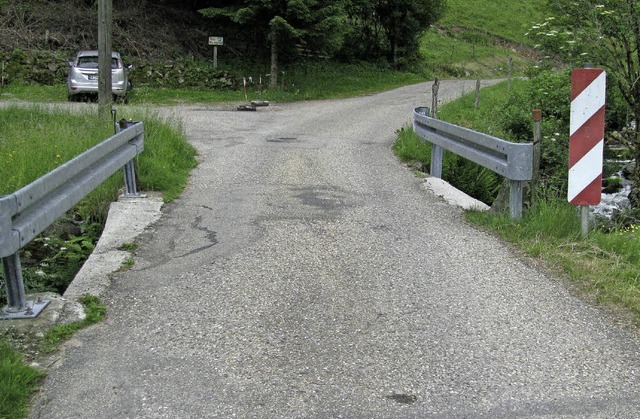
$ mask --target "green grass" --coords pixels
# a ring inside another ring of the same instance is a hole
[[[106,314],[106,309],[98,297],[92,296],[86,293],[80,300],[85,309],[86,317],[83,321],[54,326],[45,333],[41,347],[42,353],[50,353],[56,351],[59,346],[59,344],[69,339],[77,331],[102,321]]]
[[[0,418],[5,418],[9,419],[25,417],[28,411],[28,402],[31,396],[37,389],[45,375],[38,370],[25,364],[20,354],[16,351],[4,340],[0,340]]]
[[[463,31],[459,32],[431,28],[422,37],[420,45],[420,51],[430,72],[442,78],[453,76],[465,78],[472,77],[490,78],[507,77],[509,73],[509,58],[512,58],[512,75],[521,75],[529,64],[529,59],[520,53],[509,48],[494,44],[494,38],[489,35]]]
[[[508,133],[504,132],[499,120],[500,114],[500,110],[509,96],[509,90],[507,81],[481,89],[479,104],[477,110],[473,107],[476,99],[475,92],[469,92],[459,99],[439,108],[438,117],[443,120],[501,138],[508,139]],[[520,91],[526,87],[526,81],[519,79],[514,79],[510,82],[512,91]]]
[[[37,369],[25,364],[22,355],[18,352],[5,340],[0,340],[0,418],[22,418],[27,415],[29,400],[44,378],[45,374]],[[86,317],[83,321],[55,326],[47,331],[38,346],[40,353],[50,353],[56,351],[61,343],[69,339],[74,333],[83,328],[100,322],[105,317],[105,308],[97,297],[86,295],[79,300],[85,307]]]
[[[87,112],[78,114],[63,110],[50,111],[40,107],[23,108],[10,107],[0,110],[0,132],[4,133],[0,139],[0,178],[4,179],[0,186],[0,194],[9,194],[31,182],[112,135],[113,127],[111,122],[100,119],[93,113]],[[117,116],[145,122],[145,150],[138,159],[138,169],[139,189],[164,192],[165,201],[171,201],[177,197],[186,184],[190,170],[196,165],[195,150],[186,142],[179,123],[166,123],[153,114],[125,109]],[[115,199],[122,184],[122,175],[118,172],[85,198],[78,206],[83,216],[101,218],[105,216],[109,203]]]
[[[524,36],[533,24],[541,22],[548,16],[545,2],[541,1],[517,0],[506,1],[486,0],[447,0],[448,8],[444,18],[438,23],[446,27],[457,27],[471,29],[484,32],[517,42],[531,45],[531,41]]]
[[[131,105],[171,105],[189,103],[213,103],[242,101],[258,99],[282,102],[350,97],[382,91],[409,84],[426,81],[425,75],[412,72],[393,71],[371,64],[364,63],[356,64],[343,64],[325,61],[302,62],[293,68],[285,68],[279,76],[278,87],[270,89],[267,86],[266,69],[257,67],[238,71],[238,88],[231,90],[193,89],[185,88],[153,88],[137,85],[130,94],[128,102]],[[67,100],[66,86],[62,84],[55,86],[28,86],[12,84],[4,87],[0,96],[0,100],[12,100],[31,101],[48,103],[53,102],[63,102]],[[242,78],[251,79],[254,83],[247,86],[247,99],[242,86]],[[263,83],[261,88],[259,82],[261,76]]]
[[[28,85],[24,85],[17,83],[6,86],[0,86],[0,100],[17,100],[30,102],[49,103],[65,101],[67,100],[67,89],[65,84],[61,84],[50,86],[40,85],[42,86]]]
[[[48,112],[41,108],[32,108],[28,109],[11,107],[0,110],[0,132],[4,133],[0,139],[0,178],[4,179],[0,185],[0,194],[5,195],[12,192],[43,175],[66,161],[71,159],[113,133],[112,124],[108,121],[102,121],[89,114],[71,114],[67,112],[57,111]]]

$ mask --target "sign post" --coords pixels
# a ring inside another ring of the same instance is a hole
[[[588,206],[600,204],[601,198],[601,192],[603,165],[605,109],[606,73],[600,69],[576,69],[572,73],[570,124],[569,168],[568,191],[568,202],[581,207],[581,227],[583,237],[587,236],[589,229],[589,215]]]
[[[210,36],[208,39],[208,44],[212,46],[214,46],[214,68],[218,69],[217,68],[217,48],[218,46],[222,46],[224,45],[223,41],[223,37],[214,36]]]

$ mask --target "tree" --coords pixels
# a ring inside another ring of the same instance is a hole
[[[399,56],[402,49],[404,56],[409,56],[418,50],[419,40],[425,30],[443,15],[445,8],[445,0],[378,0],[375,4],[375,14],[386,34],[389,46],[388,50],[391,60],[396,67],[399,63]]]
[[[446,0],[349,0],[345,7],[350,25],[351,32],[347,44],[348,51],[345,51],[346,55],[352,55],[358,58],[375,59],[381,57],[385,57],[397,67],[401,64],[402,59],[410,59],[418,56],[419,40],[426,29],[444,15]]]
[[[258,42],[265,42],[269,45],[271,66],[270,84],[273,88],[277,83],[280,58],[284,51],[293,48],[297,43],[325,53],[332,53],[341,46],[344,28],[344,14],[341,0],[322,1],[318,0],[244,0],[239,1],[215,2],[216,6],[201,9],[200,12],[205,16],[223,21],[225,20],[239,26],[243,30],[251,31]]]
[[[585,62],[607,69],[609,83],[615,85],[633,113],[634,121],[625,138],[635,157],[635,173],[630,199],[633,205],[640,208],[640,2],[634,0],[549,0],[549,4],[556,17],[534,26],[531,33],[540,43],[539,46],[558,53],[578,66],[583,66]]]

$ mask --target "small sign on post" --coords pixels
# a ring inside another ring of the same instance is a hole
[[[603,166],[605,108],[606,74],[603,69],[575,69],[572,73],[570,124],[569,167],[568,190],[568,200],[571,204],[581,206],[582,230],[582,235],[587,236],[589,227],[588,220],[588,206],[600,204],[601,198],[601,190]]]
[[[220,46],[224,46],[223,37],[215,36],[210,36],[208,39],[208,43],[210,46],[214,46],[214,68],[217,68],[217,47]]]

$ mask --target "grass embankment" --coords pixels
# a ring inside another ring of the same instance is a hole
[[[435,27],[426,32],[421,41],[421,51],[428,69],[440,78],[455,77],[478,77],[491,78],[508,76],[509,59],[512,59],[512,73],[519,76],[526,69],[534,54],[531,41],[525,35],[533,24],[541,22],[547,16],[544,3],[521,0],[511,1],[478,0],[472,2],[461,0],[448,0],[446,14]]]
[[[467,219],[478,225],[493,231],[502,238],[522,249],[526,255],[543,260],[556,273],[570,279],[583,296],[600,304],[627,314],[633,323],[640,324],[640,226],[634,226],[617,229],[603,228],[593,229],[586,239],[581,238],[579,217],[575,207],[569,205],[563,197],[550,196],[541,200],[538,205],[525,212],[522,220],[518,221],[494,213],[468,212]],[[470,95],[442,107],[439,113],[440,119],[504,138],[508,138],[507,133],[503,132],[497,120],[497,116],[508,95],[505,83],[483,89],[479,110],[473,110],[474,95]],[[430,157],[430,148],[409,130],[403,130],[394,148],[401,159],[407,161],[416,160],[428,165]],[[454,178],[463,175],[462,171],[446,173],[447,164],[445,160],[444,177],[464,190],[468,189]],[[524,80],[514,87],[524,87]],[[448,159],[457,160],[449,155]]]

